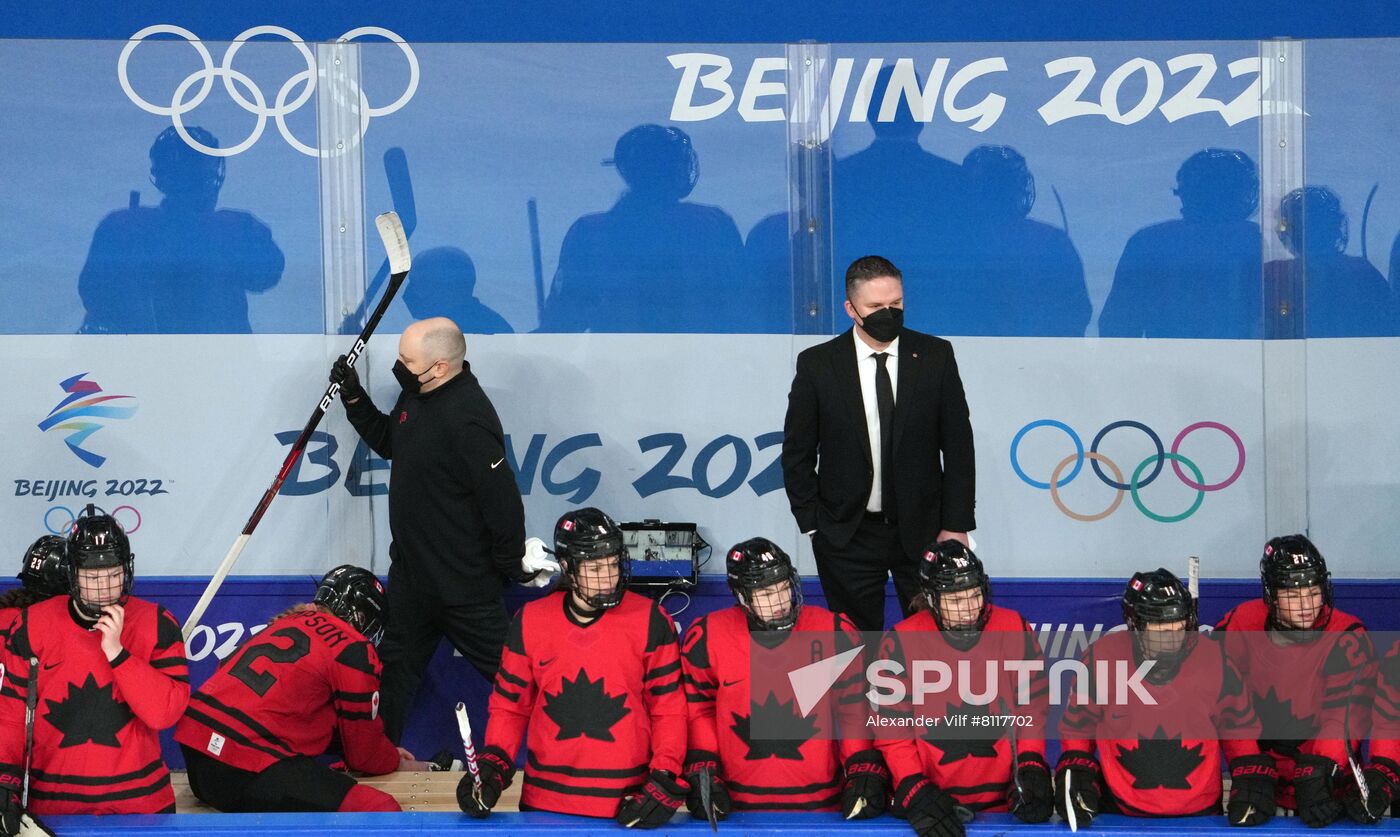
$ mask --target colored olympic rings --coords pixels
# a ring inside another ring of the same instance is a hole
[[[65,506],[55,504],[46,511],[43,518],[45,528],[50,534],[66,537],[72,532],[76,520],[77,512]],[[136,508],[130,505],[120,505],[108,512],[129,536],[139,530],[142,524],[142,516]]]
[[[1119,420],[1106,425],[1095,435],[1087,452],[1079,435],[1066,423],[1051,418],[1028,422],[1014,436],[1010,446],[1010,457],[1013,470],[1022,481],[1035,488],[1048,491],[1056,507],[1069,518],[1083,522],[1101,521],[1115,512],[1121,504],[1125,492],[1130,494],[1134,504],[1145,517],[1160,523],[1175,523],[1189,518],[1200,508],[1206,493],[1223,490],[1233,484],[1242,475],[1246,461],[1246,451],[1240,436],[1227,425],[1213,421],[1200,421],[1190,424],[1178,433],[1168,449],[1159,435],[1144,423],[1132,420]],[[1237,462],[1233,470],[1223,480],[1208,484],[1197,464],[1179,452],[1188,434],[1205,429],[1219,430],[1235,445]],[[1022,467],[1018,456],[1020,446],[1028,433],[1039,428],[1051,428],[1063,432],[1073,444],[1074,452],[1062,458],[1051,472],[1049,482],[1033,479]],[[1101,482],[1115,490],[1115,497],[1103,511],[1090,514],[1073,511],[1063,500],[1060,490],[1079,475],[1086,459]],[[1148,509],[1139,492],[1160,476],[1167,461],[1172,462],[1172,471],[1182,484],[1196,491],[1196,497],[1186,510],[1176,514],[1164,514]],[[1146,435],[1156,451],[1135,466],[1127,483],[1117,464],[1098,451],[1107,434],[1119,429],[1137,430]],[[1183,472],[1183,464],[1192,476]],[[1104,473],[1105,466],[1113,478]]]

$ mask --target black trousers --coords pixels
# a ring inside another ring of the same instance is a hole
[[[489,683],[494,682],[509,625],[509,621],[502,596],[476,603],[448,604],[433,590],[420,589],[408,581],[398,564],[390,566],[387,594],[390,620],[378,651],[383,665],[380,712],[388,738],[396,744],[400,742],[408,711],[422,681],[424,673],[442,638],[446,638]],[[498,590],[498,581],[491,579],[483,581]]]
[[[225,764],[185,745],[181,745],[187,768],[190,787],[197,798],[220,811],[230,813],[283,812],[336,812],[356,782],[346,774],[334,771],[308,757],[296,757],[282,760],[257,773],[239,769]]]
[[[819,577],[830,610],[846,614],[860,631],[880,631],[884,629],[887,580],[892,574],[901,612],[907,615],[913,600],[919,591],[916,562],[903,551],[897,526],[870,515],[863,520],[849,543],[838,549],[819,532],[813,535],[813,545]]]

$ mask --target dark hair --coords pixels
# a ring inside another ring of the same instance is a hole
[[[881,277],[892,277],[902,282],[902,273],[893,263],[883,257],[876,255],[869,255],[858,258],[846,269],[845,280],[846,296],[850,298],[858,286],[863,283]]]

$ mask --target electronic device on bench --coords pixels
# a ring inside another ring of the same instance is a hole
[[[698,581],[701,551],[710,547],[699,534],[695,523],[662,522],[656,519],[647,519],[640,522],[624,522],[619,524],[631,567],[630,586],[636,588],[663,588],[689,590],[695,587]]]

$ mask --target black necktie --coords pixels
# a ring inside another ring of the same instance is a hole
[[[882,478],[882,511],[887,519],[893,520],[895,516],[895,502],[893,486],[892,444],[894,396],[892,381],[886,363],[889,354],[883,352],[874,354],[877,366],[875,381],[875,389],[880,428],[880,455]]]

